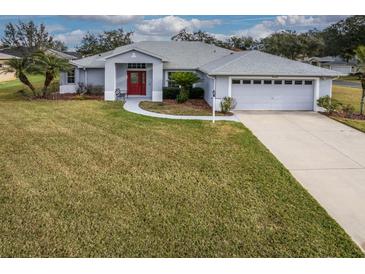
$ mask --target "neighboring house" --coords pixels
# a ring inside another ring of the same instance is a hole
[[[78,84],[104,86],[105,94],[105,100],[116,100],[115,93],[116,89],[126,92],[128,96],[139,96],[150,98],[154,101],[162,101],[162,93],[163,87],[170,85],[169,77],[176,71],[191,71],[197,73],[202,81],[195,86],[201,86],[205,91],[204,98],[212,106],[212,92],[216,91],[216,105],[219,109],[220,100],[228,95],[236,100],[236,109],[269,110],[317,110],[316,100],[320,97],[326,95],[331,95],[332,79],[342,75],[341,73],[257,51],[247,51],[237,52],[200,42],[152,41],[144,41],[120,47],[104,53],[69,62],[75,66],[74,71],[61,73],[60,93],[76,92]]]
[[[352,59],[347,62],[347,61],[342,58],[338,56],[335,57],[331,56],[328,56],[324,57],[313,57],[306,60],[307,63],[324,68],[330,69],[348,75],[352,73],[356,73],[357,67],[357,63],[355,59]]]
[[[17,77],[15,77],[15,73],[1,73],[1,68],[5,66],[6,61],[13,58],[20,58],[26,55],[26,53],[32,52],[33,51],[26,48],[6,48],[4,49],[0,49],[0,82],[5,81],[13,80]],[[61,52],[56,50],[50,49],[46,49],[46,53],[55,55],[60,58],[63,58],[69,60],[74,60],[79,58],[78,54],[74,52]]]
[[[8,81],[13,80],[16,78],[15,74],[14,72],[6,73],[2,72],[2,70],[6,65],[6,63],[9,59],[16,58],[15,56],[3,53],[0,50],[0,82]]]

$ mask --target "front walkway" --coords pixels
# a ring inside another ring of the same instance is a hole
[[[212,116],[199,116],[179,115],[173,115],[158,113],[153,112],[144,110],[138,106],[141,101],[148,101],[152,99],[150,98],[140,98],[136,97],[132,98],[131,97],[126,99],[126,101],[124,105],[124,109],[130,112],[147,116],[159,118],[175,119],[196,120],[208,120],[208,121],[213,119]],[[215,119],[217,121],[233,121],[237,122],[239,121],[235,115],[231,116],[216,116]]]
[[[365,134],[317,113],[311,112],[237,111],[236,115],[258,138],[289,170],[300,183],[307,189],[328,212],[345,230],[360,247],[365,251]]]

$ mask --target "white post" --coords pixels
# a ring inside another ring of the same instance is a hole
[[[215,90],[213,90],[213,101],[212,112],[213,112],[212,114],[213,118],[212,122],[215,123],[215,115],[216,101],[216,97]]]

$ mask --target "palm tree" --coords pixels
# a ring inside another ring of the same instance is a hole
[[[43,90],[43,96],[47,93],[48,89],[48,88],[54,79],[58,76],[61,71],[68,71],[71,69],[71,65],[69,63],[67,59],[60,58],[56,56],[51,54],[47,54],[43,52],[38,52],[33,55],[35,60],[36,66],[36,70],[44,74],[45,78]]]
[[[25,85],[29,87],[32,92],[34,96],[36,95],[34,86],[32,85],[27,76],[27,74],[35,72],[34,71],[34,65],[33,60],[29,57],[25,57],[21,58],[13,58],[5,62],[5,66],[1,69],[1,72],[6,73],[16,72],[15,73],[16,77]]]
[[[170,76],[170,81],[180,86],[181,87],[180,92],[177,98],[177,103],[182,103],[188,100],[189,96],[189,90],[192,86],[194,84],[200,81],[200,78],[195,73],[191,72],[175,72]]]
[[[360,112],[362,116],[364,111],[365,91],[365,46],[360,46],[355,50],[356,56],[357,61],[358,59],[358,70],[357,72],[360,78],[362,89],[362,93],[360,111]]]

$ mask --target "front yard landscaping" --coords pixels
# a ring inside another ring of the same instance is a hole
[[[0,85],[0,257],[363,257],[364,255],[344,231],[290,174],[283,166],[241,123],[190,121],[151,118],[130,113],[123,110],[120,102],[89,101],[69,101],[25,100],[20,96],[11,96],[20,85]]]
[[[210,106],[202,99],[190,99],[183,103],[177,103],[176,100],[168,99],[164,99],[163,102],[158,102],[144,101],[140,103],[140,107],[145,110],[159,113],[175,115],[185,115],[206,116],[212,116],[212,110]],[[220,112],[216,111],[216,115],[222,116],[224,114]],[[232,115],[230,112],[225,115]]]
[[[333,96],[333,98],[337,100],[343,104],[346,105],[348,104],[353,106],[356,113],[360,112],[360,103],[362,90],[359,88],[346,87],[342,86],[338,86],[334,85],[332,90]],[[348,125],[361,131],[365,132],[365,120],[353,119],[351,119],[343,117],[339,117],[333,116],[334,119]]]

